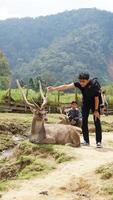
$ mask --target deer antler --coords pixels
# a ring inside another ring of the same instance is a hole
[[[42,110],[47,103],[48,101],[48,91],[47,89],[46,96],[44,96],[41,83],[39,79],[39,87],[42,99],[43,99],[43,102],[41,106],[41,108]]]
[[[33,98],[32,99],[33,104],[37,107],[35,108],[38,108],[40,111],[40,109],[39,105],[35,102]]]
[[[19,88],[22,94],[23,98],[25,102],[29,107],[36,108],[36,106],[28,101],[24,92],[18,80],[16,80],[18,88]],[[37,104],[37,106],[38,106],[38,105]],[[39,108],[40,110],[40,107]]]

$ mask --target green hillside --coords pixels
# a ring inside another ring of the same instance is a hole
[[[14,79],[18,77],[28,82],[30,78],[42,77],[48,84],[52,83],[57,84],[71,81],[76,78],[76,77],[80,71],[89,71],[92,76],[98,76],[103,83],[109,83],[113,78],[113,13],[102,11],[95,9],[81,9],[77,10],[68,11],[54,15],[43,17],[35,18],[13,19],[2,21],[0,21],[0,47],[5,53],[9,59],[11,64],[14,77]]]
[[[20,74],[24,73],[23,74],[24,79],[26,79],[31,76],[33,77],[41,75],[40,76],[45,80],[47,80],[47,82],[68,82],[74,80],[78,73],[82,71],[89,71],[92,76],[96,76],[100,77],[102,82],[108,82],[109,80],[108,62],[106,54],[104,50],[104,43],[106,36],[100,28],[95,24],[90,24],[92,25],[87,25],[82,28],[79,29],[74,31],[67,36],[59,39],[52,43],[49,48],[45,49],[42,50],[33,61],[29,64],[24,64],[20,69]]]

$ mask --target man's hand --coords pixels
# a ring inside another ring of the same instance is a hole
[[[98,111],[94,111],[93,116],[94,114],[95,120],[100,119],[100,115]]]

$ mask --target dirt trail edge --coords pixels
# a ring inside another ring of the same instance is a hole
[[[75,154],[78,154],[80,158],[76,160],[59,165],[57,169],[44,176],[30,180],[21,181],[21,185],[20,186],[13,189],[11,189],[3,194],[1,200],[14,200],[12,199],[19,200],[70,200],[77,199],[70,196],[69,195],[71,194],[65,194],[61,196],[58,191],[58,188],[62,188],[66,186],[73,177],[80,177],[87,178],[87,174],[94,171],[95,169],[103,164],[113,161],[113,148],[106,145],[108,141],[112,140],[113,142],[113,133],[104,134],[103,139],[105,141],[104,148],[100,149],[96,149],[95,146],[94,141],[94,137],[91,137],[91,144],[93,144],[89,147],[74,148]]]

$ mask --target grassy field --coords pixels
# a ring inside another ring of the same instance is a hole
[[[73,93],[70,93],[60,92],[60,97],[58,97],[58,93],[57,91],[51,92],[50,91],[48,101],[51,103],[56,103],[57,105],[58,101],[60,103],[69,103],[74,100],[76,99],[76,93],[74,89]],[[107,98],[108,102],[110,106],[113,105],[113,91],[112,93],[113,86],[111,85],[112,86],[107,86],[103,88],[106,90]],[[18,102],[23,101],[22,96],[19,90],[17,89],[12,89],[11,92],[11,97],[15,100],[13,101]],[[40,99],[40,95],[39,92],[37,92],[31,89],[29,89],[28,94],[28,99],[31,100],[32,98],[36,100],[39,100]],[[0,103],[4,102],[4,96],[6,96],[7,90],[0,90]],[[78,91],[77,97],[79,101],[80,105],[81,103],[81,95]],[[26,93],[26,89],[24,89],[25,94]]]
[[[19,90],[17,89],[12,89],[11,92],[11,96],[16,102],[21,101],[22,101],[22,96]],[[30,90],[29,89],[28,97],[29,99],[34,98],[38,98],[39,97],[39,93],[34,92],[36,91]],[[7,93],[7,90],[0,90],[0,102],[3,102],[3,100]],[[26,92],[26,90],[24,89],[25,94]]]
[[[96,174],[98,174],[100,179],[102,180],[103,184],[101,187],[102,192],[103,190],[104,195],[108,195],[110,196],[110,200],[113,200],[113,162],[112,162],[110,163],[109,163],[105,165],[100,166],[96,171]]]
[[[47,174],[52,170],[56,169],[60,163],[77,160],[79,158],[83,158],[78,155],[80,154],[75,153],[74,149],[68,146],[56,145],[44,145],[46,144],[39,145],[33,144],[28,141],[28,135],[25,139],[25,141],[21,141],[17,146],[13,145],[12,135],[6,129],[3,133],[3,127],[5,126],[8,128],[11,124],[14,125],[10,127],[14,128],[11,131],[15,129],[15,128],[19,128],[20,125],[28,127],[30,127],[32,119],[32,114],[7,113],[0,113],[0,145],[2,144],[10,146],[14,148],[14,152],[15,152],[13,157],[0,160],[0,178],[1,176],[0,185],[0,192],[4,191],[5,190],[7,191],[10,187],[14,188],[16,183],[18,188],[18,185],[16,181],[16,180],[29,179],[46,174]],[[112,185],[110,181],[111,180],[113,179],[113,169],[112,165],[113,163],[109,164],[106,169],[106,166],[102,166],[102,167],[97,169],[96,174],[100,176],[99,181],[103,179],[106,185],[102,190],[105,194],[112,195],[113,193]],[[113,130],[112,123],[113,125],[113,117],[111,116],[101,116],[102,123],[104,128],[104,131],[108,129],[109,131]],[[51,123],[56,123],[58,122],[61,115],[57,114],[48,114],[48,122]],[[92,125],[93,120],[92,115],[90,115],[89,120],[90,125]],[[0,147],[3,148],[2,152],[4,149],[4,145]],[[110,143],[111,147],[113,144],[111,143]],[[109,182],[106,183],[107,179]],[[16,127],[13,126],[15,125]]]
[[[75,92],[71,93],[68,93],[60,92],[60,98],[58,96],[58,92],[56,91],[54,92],[50,92],[48,98],[49,102],[56,103],[58,103],[58,101],[61,103],[69,103],[74,100],[75,100]],[[17,89],[12,89],[11,92],[11,97],[17,102],[24,100],[22,98],[22,96],[19,90]],[[28,95],[28,99],[31,100],[32,98],[35,99],[39,99],[40,97],[40,96],[39,92],[34,91],[30,89],[29,88]],[[7,90],[0,90],[0,102],[3,102],[4,96],[6,96]],[[78,93],[78,98],[81,99],[80,93],[79,95]],[[25,94],[26,93],[26,89],[24,89]],[[57,99],[59,98],[59,100]]]
[[[3,122],[9,122],[30,124],[31,123],[33,114],[28,114],[12,113],[0,113],[0,121]],[[103,131],[109,131],[111,130],[112,132],[113,128],[113,117],[112,115],[106,116],[102,115],[101,118],[102,123],[103,127]],[[48,123],[58,123],[60,121],[60,117],[64,115],[58,114],[49,114],[47,115],[48,119]],[[93,123],[93,117],[91,114],[89,117],[89,124],[92,125]]]
[[[32,116],[32,114],[28,114],[24,113],[25,114],[21,113],[0,113],[0,121],[10,121],[21,122],[25,123],[23,122],[31,122],[33,114]],[[51,123],[57,123],[59,121],[59,117],[63,115],[59,114],[49,114],[47,115],[48,117],[48,122]],[[101,120],[102,122],[111,123],[112,125],[113,121],[113,116],[111,115],[107,116],[103,115],[101,116]],[[93,117],[91,114],[89,117],[89,122],[93,122]]]

